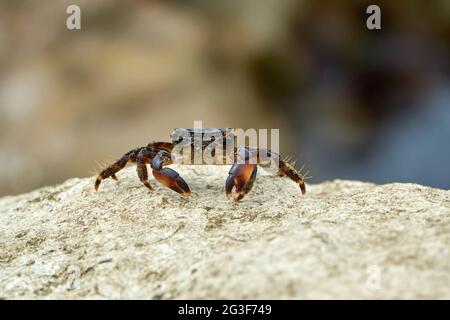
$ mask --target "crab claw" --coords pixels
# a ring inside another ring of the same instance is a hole
[[[253,186],[254,182],[256,178],[257,168],[257,164],[234,164],[229,171],[229,175],[226,181],[225,186],[226,194],[228,198],[232,198],[236,201],[240,200],[250,191]],[[232,197],[232,191],[235,186],[236,196]]]
[[[188,185],[182,177],[174,170],[170,168],[163,168],[159,170],[153,170],[152,172],[155,179],[165,186],[183,195],[189,195],[191,192]]]

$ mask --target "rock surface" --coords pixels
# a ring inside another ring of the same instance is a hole
[[[232,203],[225,197],[223,187],[228,168],[223,166],[186,166],[176,168],[190,185],[193,194],[186,199],[152,181],[158,191],[151,193],[138,182],[134,168],[128,168],[119,174],[120,182],[104,181],[98,194],[93,191],[93,178],[71,179],[58,186],[45,188],[26,194],[0,199],[0,298],[131,298],[144,299],[219,298],[450,298],[450,192],[411,184],[392,184],[380,186],[362,182],[337,181],[308,186],[306,196],[300,197],[298,187],[288,179],[260,174],[252,192],[241,203]]]

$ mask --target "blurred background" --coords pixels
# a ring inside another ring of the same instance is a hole
[[[281,151],[298,159],[297,166],[305,165],[316,182],[337,178],[378,182],[413,182],[450,189],[450,82],[449,69],[450,27],[450,0],[406,1],[245,0],[184,1],[64,0],[26,1],[0,0],[0,195],[17,194],[76,176],[87,176],[98,169],[95,162],[113,160],[134,147],[144,145],[153,140],[167,139],[173,127],[193,127],[193,120],[202,120],[206,127],[280,128]],[[74,3],[81,7],[81,30],[67,30],[66,25],[66,7]],[[368,30],[366,9],[371,3],[381,6],[381,30]]]

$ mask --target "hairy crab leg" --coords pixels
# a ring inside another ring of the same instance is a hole
[[[149,149],[145,148],[141,149],[136,158],[136,162],[137,166],[136,168],[137,174],[140,180],[150,191],[154,191],[154,189],[150,184],[148,180],[147,162],[148,163],[150,163],[152,159],[153,154]]]
[[[129,161],[131,162],[135,162],[136,160],[137,154],[144,148],[137,148],[130,151],[125,154],[119,159],[111,165],[106,168],[99,173],[96,179],[94,186],[96,191],[98,191],[100,185],[102,181],[102,180],[106,179],[110,177],[115,180],[117,180],[116,173],[124,168]]]

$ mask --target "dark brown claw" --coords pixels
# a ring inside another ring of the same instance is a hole
[[[229,171],[229,175],[226,181],[225,188],[227,197],[232,198],[232,191],[235,186],[236,195],[233,198],[236,202],[240,200],[250,191],[253,186],[254,182],[256,178],[257,168],[257,164],[234,164]]]
[[[155,179],[165,186],[183,195],[189,195],[191,192],[188,185],[180,175],[174,170],[170,168],[163,168],[159,170],[153,170],[152,172]]]
[[[191,193],[188,185],[180,175],[174,170],[170,168],[163,168],[163,166],[172,164],[172,162],[170,153],[165,150],[160,150],[157,154],[153,159],[151,163],[152,171],[153,175],[155,179],[165,186],[183,195],[188,195]]]

